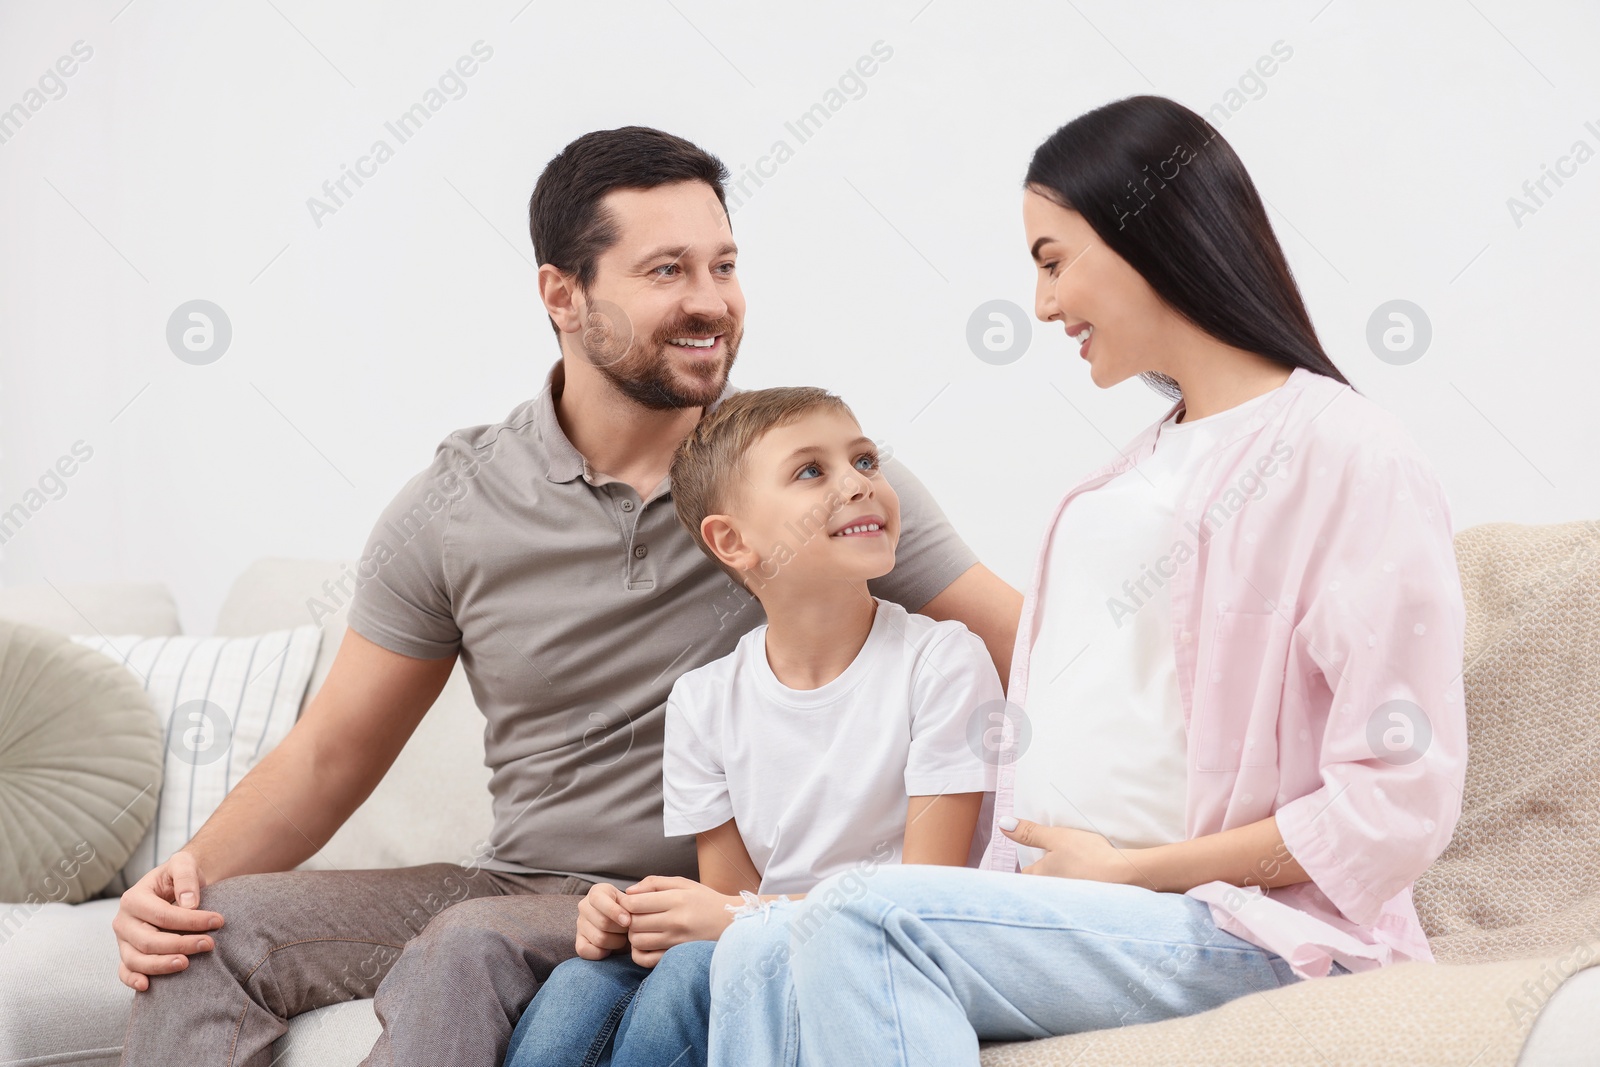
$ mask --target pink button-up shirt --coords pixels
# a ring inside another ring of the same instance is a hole
[[[1448,503],[1432,468],[1396,417],[1332,378],[1299,368],[1274,395],[1217,444],[1178,509],[1169,553],[1152,562],[1150,572],[1170,583],[1172,635],[1187,743],[1186,830],[1191,839],[1275,817],[1287,849],[1312,880],[1268,891],[1210,881],[1187,892],[1207,903],[1219,927],[1281,956],[1303,977],[1323,976],[1335,960],[1355,972],[1432,956],[1411,901],[1411,885],[1446,848],[1459,816],[1467,752],[1462,676],[1465,616]],[[1030,654],[1052,531],[1066,505],[1152,454],[1160,423],[1185,405],[1180,400],[1112,462],[1074,486],[1054,511],[1022,610],[1008,691],[1012,716],[1026,715]],[[1014,720],[1004,728],[995,815],[1011,813],[1016,748]],[[995,827],[982,866],[1015,871],[1015,846]],[[1260,878],[1277,873],[1270,858],[1261,864]]]

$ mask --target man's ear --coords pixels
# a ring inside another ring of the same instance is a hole
[[[574,278],[547,262],[538,268],[537,283],[541,299],[550,317],[562,333],[574,333],[583,329],[579,292]]]
[[[720,561],[736,570],[743,571],[753,570],[760,565],[759,555],[745,541],[742,535],[734,525],[731,515],[713,514],[703,518],[700,525],[701,536]]]

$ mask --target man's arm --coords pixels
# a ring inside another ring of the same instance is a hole
[[[900,498],[902,530],[896,551],[896,567],[887,575],[869,582],[869,591],[938,621],[959,620],[984,641],[1004,688],[1009,686],[1010,664],[1024,596],[980,563],[975,552],[963,542],[928,489],[899,459],[891,456],[882,460],[881,472]]]
[[[920,609],[919,613],[940,621],[957,620],[982,639],[990,654],[1004,689],[1009,687],[1011,663],[1024,596],[979,562],[969,568]]]
[[[210,939],[199,933],[222,925],[217,913],[197,910],[202,887],[234,875],[294,869],[321,848],[376,787],[444,686],[456,656],[423,661],[391,652],[348,629],[326,680],[285,739],[239,782],[189,843],[124,893],[113,927],[119,942],[122,981],[137,990],[148,989],[148,976],[184,969],[189,954],[210,949]]]
[[[320,849],[378,785],[449,678],[456,656],[424,661],[391,652],[349,629],[325,681],[286,738],[239,782],[185,848],[213,881],[240,874],[294,869]]]

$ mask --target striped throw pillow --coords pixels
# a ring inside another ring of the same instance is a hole
[[[141,680],[164,728],[165,764],[154,823],[103,895],[119,894],[185,844],[219,805],[228,791],[286,735],[296,720],[321,642],[321,627],[309,625],[247,637],[76,636],[73,640],[120,661]]]

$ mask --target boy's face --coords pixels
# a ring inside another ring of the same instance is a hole
[[[739,569],[757,592],[769,582],[865,581],[886,574],[893,568],[900,529],[899,497],[881,474],[877,447],[847,413],[815,408],[790,424],[774,428],[757,440],[745,458],[744,476],[731,504],[733,514],[707,517],[701,533]]]

